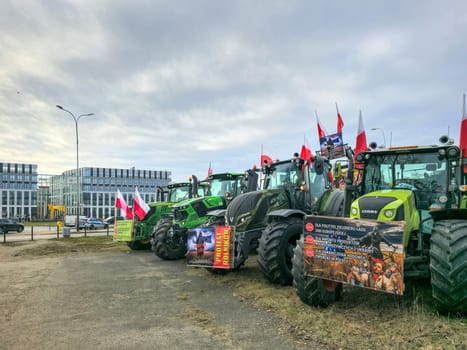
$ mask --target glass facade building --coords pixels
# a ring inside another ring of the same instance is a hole
[[[37,164],[17,163],[2,162],[0,165],[1,186],[0,191],[1,200],[0,205],[1,218],[9,218],[19,220],[35,219],[37,215],[37,203],[38,183]]]
[[[146,203],[155,202],[160,189],[166,188],[171,180],[171,172],[152,170],[107,168],[85,167],[79,169],[79,185],[76,184],[76,169],[66,171],[61,175],[52,176],[49,181],[50,193],[50,203],[57,205],[64,205],[67,211],[67,215],[81,215],[104,219],[115,214],[115,201],[118,188],[128,205],[132,207],[136,187],[140,195]],[[79,210],[77,206],[78,201],[80,205]],[[79,202],[77,199],[79,194]]]
[[[49,210],[49,204],[56,206],[65,206],[67,215],[81,215],[104,219],[115,214],[115,203],[117,188],[121,192],[128,205],[132,207],[136,186],[142,198],[147,204],[159,200],[159,195],[171,181],[171,171],[128,169],[85,167],[79,169],[79,184],[77,184],[76,169],[66,171],[59,175],[50,175],[38,174],[38,164],[29,164],[5,162],[0,163],[0,176],[2,180],[0,190],[0,213],[2,218],[9,218],[19,220],[35,220],[54,219],[59,214]],[[77,206],[79,201],[79,210]]]

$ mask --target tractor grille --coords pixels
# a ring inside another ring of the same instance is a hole
[[[175,221],[181,221],[185,220],[188,216],[188,214],[185,210],[181,210],[177,208],[175,208],[174,211],[174,217]]]
[[[384,197],[380,196],[378,197],[364,197],[359,199],[360,215],[361,218],[370,219],[377,219],[380,212],[386,205],[398,199],[391,197]]]

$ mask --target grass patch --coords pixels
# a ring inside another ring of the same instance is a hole
[[[305,344],[311,340],[319,343],[326,349],[448,349],[467,349],[467,319],[441,316],[432,307],[430,282],[422,281],[407,281],[404,297],[357,288],[346,288],[343,300],[324,309],[307,306],[296,296],[294,288],[290,286],[284,287],[272,285],[264,279],[257,266],[255,257],[250,257],[245,267],[224,276],[211,274],[204,269],[195,269],[193,273],[205,276],[232,287],[236,297],[274,314],[283,321],[283,330],[291,334],[300,342]]]
[[[72,237],[64,239],[52,239],[40,242],[37,244],[24,244],[24,248],[16,250],[15,256],[50,256],[68,253],[106,252],[130,251],[125,242],[114,242],[112,237],[100,236],[98,237]],[[6,246],[20,246],[20,244],[11,243],[7,243]]]

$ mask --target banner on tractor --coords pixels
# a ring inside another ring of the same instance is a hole
[[[115,221],[114,230],[113,241],[132,241],[133,221],[134,220],[117,220]]]
[[[342,133],[334,133],[320,138],[321,155],[329,158],[330,159],[334,159],[344,157],[345,155]]]
[[[204,267],[209,267],[223,269],[229,269],[233,267],[233,244],[234,236],[233,231],[230,226],[216,226],[212,227],[208,227],[196,228],[188,230],[187,251],[187,263],[189,266]]]
[[[307,275],[386,292],[402,295],[404,290],[403,277],[403,265],[404,261],[403,238],[405,222],[366,220],[357,220],[345,218],[306,216],[304,227],[304,273]]]

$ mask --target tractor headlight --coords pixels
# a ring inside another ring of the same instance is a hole
[[[390,218],[393,217],[394,213],[394,210],[390,209],[388,209],[384,211],[384,215],[386,218]]]
[[[237,222],[237,226],[240,227],[244,225],[249,222],[250,218],[251,218],[251,214],[246,214],[248,215],[245,215],[239,218]]]
[[[358,212],[358,209],[356,207],[352,207],[351,209],[351,213],[353,216],[357,216]]]

